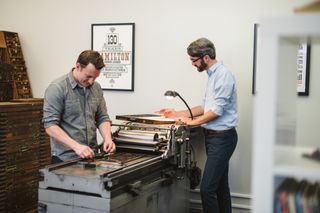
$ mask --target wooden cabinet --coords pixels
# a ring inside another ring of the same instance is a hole
[[[41,121],[43,112],[43,99],[29,99],[27,100],[19,100],[16,102],[0,102],[0,212],[37,212],[38,200],[39,169],[50,164],[51,159],[49,138],[45,133],[43,125]]]

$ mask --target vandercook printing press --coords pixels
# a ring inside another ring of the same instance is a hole
[[[113,154],[104,153],[96,147],[96,157],[92,159],[79,159],[48,166],[40,171],[44,180],[39,183],[39,212],[60,212],[95,213],[110,212],[114,213],[131,212],[143,212],[154,213],[170,212],[181,213],[188,212],[188,199],[189,181],[186,175],[192,164],[189,140],[190,130],[188,126],[178,124],[173,121],[154,114],[145,115],[130,115],[116,116],[117,120],[122,120],[122,124],[113,124],[117,129],[113,134],[113,139],[117,147],[117,152]]]

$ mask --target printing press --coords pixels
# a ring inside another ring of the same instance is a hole
[[[178,124],[171,120],[155,114],[131,115],[116,116],[117,120],[122,120],[122,124],[112,124],[117,129],[113,134],[113,139],[117,147],[116,154],[103,153],[98,147],[94,147],[96,154],[94,159],[79,159],[48,166],[40,171],[44,180],[39,183],[39,212],[60,212],[95,213],[110,212],[114,213],[131,212],[160,212],[188,212],[188,198],[189,182],[185,175],[192,164],[189,140],[190,130],[188,126]]]

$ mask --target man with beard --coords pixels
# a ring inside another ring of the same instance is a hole
[[[229,70],[220,62],[216,61],[216,54],[214,44],[206,38],[200,38],[189,45],[187,52],[190,58],[191,62],[197,69],[200,72],[206,71],[208,76],[208,80],[203,104],[192,108],[191,110],[193,115],[196,116],[194,120],[190,119],[190,114],[188,110],[176,111],[173,109],[161,109],[160,112],[166,117],[172,118],[183,121],[188,125],[202,125],[205,136],[205,144],[207,159],[205,164],[204,173],[201,182],[200,188],[203,210],[204,213],[227,213],[232,212],[231,201],[228,179],[229,161],[236,147],[238,138],[236,128],[238,119],[237,104],[237,94],[235,78]]]
[[[43,116],[43,121],[46,132],[50,137],[51,141],[52,164],[74,159],[78,157],[83,158],[93,158],[95,154],[92,148],[97,146],[96,130],[99,129],[100,133],[104,140],[102,147],[104,152],[115,152],[115,146],[111,136],[111,121],[107,112],[106,104],[104,99],[102,90],[100,86],[95,80],[100,74],[101,70],[105,65],[99,52],[91,50],[85,50],[79,55],[75,65],[69,73],[64,75],[52,82],[46,90],[44,99]]]

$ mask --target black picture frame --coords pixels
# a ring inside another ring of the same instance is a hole
[[[99,52],[102,56],[104,60],[105,66],[101,71],[100,76],[96,80],[101,86],[103,90],[130,91],[134,91],[134,60],[135,38],[135,23],[100,23],[96,24],[91,24],[91,49]]]
[[[254,32],[253,49],[253,63],[252,86],[252,93],[253,95],[256,94],[257,90],[256,92],[256,80],[257,80],[256,76],[257,72],[256,74],[257,58],[257,53],[258,37],[258,30],[259,24],[255,23],[254,26]]]
[[[310,71],[310,66],[311,50],[311,46],[309,42],[304,42],[306,43],[301,43],[298,45],[297,64],[297,92],[298,96],[309,96],[309,91]]]

